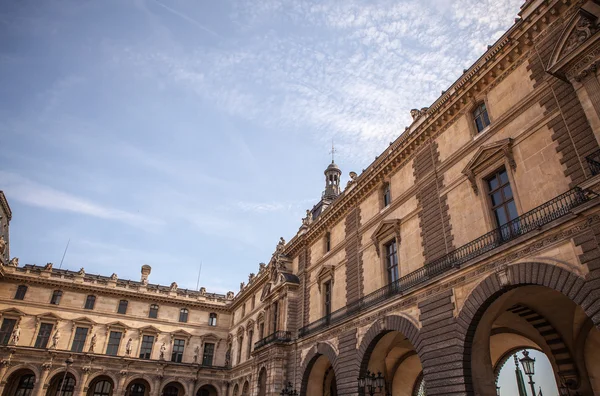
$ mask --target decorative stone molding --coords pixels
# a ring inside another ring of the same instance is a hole
[[[335,279],[335,269],[333,265],[324,265],[319,272],[317,276],[318,287],[319,293],[321,290],[321,286],[323,282],[330,279],[331,281],[332,286],[333,286]]]
[[[506,287],[512,283],[512,281],[510,278],[510,274],[508,270],[508,265],[504,264],[496,269],[496,274],[498,278],[499,282],[502,287]]]
[[[474,155],[472,159],[468,163],[462,172],[468,179],[476,195],[478,195],[479,191],[477,183],[477,177],[485,168],[502,158],[506,158],[510,167],[513,171],[516,170],[516,164],[513,153],[513,139],[508,138],[487,145],[481,146]]]
[[[400,245],[401,239],[401,229],[400,227],[401,223],[400,219],[391,219],[389,220],[384,220],[378,227],[374,232],[371,238],[374,244],[376,251],[377,255],[380,256],[380,246],[383,239],[390,235],[392,232],[396,239],[396,243]]]

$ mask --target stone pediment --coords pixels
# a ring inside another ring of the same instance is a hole
[[[107,328],[114,328],[127,329],[130,327],[125,324],[119,321],[114,321],[116,322],[113,322],[106,324]]]
[[[260,300],[263,301],[269,296],[271,289],[271,283],[269,282],[264,285],[263,288],[261,295]]]
[[[153,326],[149,325],[150,326],[145,326],[143,327],[138,329],[139,334],[143,333],[147,333],[156,334],[160,333],[160,330]]]
[[[397,243],[400,243],[401,236],[400,235],[400,219],[389,219],[381,222],[380,224],[374,232],[371,238],[375,246],[378,257],[380,254],[380,246],[382,238],[391,233],[395,235]]]
[[[62,320],[62,318],[55,314],[51,312],[47,312],[36,316],[36,319],[39,321],[48,321],[57,322],[61,320]]]
[[[598,18],[590,12],[586,11],[585,6],[573,15],[563,31],[554,49],[547,67],[547,71],[564,79],[569,79],[574,78],[585,68],[598,59],[600,52],[600,28]]]
[[[0,316],[22,316],[26,314],[22,311],[18,309],[14,308],[9,308],[0,311]]]
[[[513,139],[507,138],[487,145],[481,146],[477,151],[473,157],[468,163],[462,172],[469,180],[475,193],[478,194],[478,189],[476,181],[476,175],[482,170],[502,158],[507,158],[510,167],[514,170],[516,169],[516,163],[514,159],[512,148]]]
[[[192,337],[192,334],[184,330],[178,329],[180,330],[175,331],[171,333],[171,338],[179,337],[183,338],[188,339]]]
[[[335,271],[335,267],[332,265],[324,265],[319,271],[317,275],[317,278],[319,291],[321,291],[321,285],[325,279],[326,281],[328,277],[331,279],[331,284],[333,285],[335,279],[334,277]]]
[[[80,317],[78,318],[73,320],[72,322],[76,324],[83,325],[95,326],[97,323],[87,317]]]

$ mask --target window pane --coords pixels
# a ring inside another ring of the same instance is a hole
[[[51,304],[58,305],[62,296],[62,291],[58,290],[54,291],[50,302]]]
[[[477,131],[480,132],[484,129],[484,127],[480,118],[478,118],[475,120]]]
[[[14,299],[21,300],[23,300],[27,291],[27,286],[21,285],[19,286],[18,286]]]
[[[498,223],[498,226],[501,226],[507,223],[507,219],[504,207],[500,207],[494,211],[496,216],[496,219]]]
[[[518,212],[517,214],[516,206],[514,201],[510,201],[507,205],[509,220],[508,218],[509,221],[514,219],[518,217]]]
[[[504,196],[505,199],[507,200],[512,198],[513,197],[512,190],[510,186],[511,185],[508,185],[502,188],[502,189]]]
[[[143,335],[142,344],[140,349],[140,353],[139,357],[145,359],[150,359],[151,357],[152,349],[154,342],[154,336]]]
[[[212,366],[213,363],[214,345],[213,343],[205,343],[204,348],[203,359],[202,364],[206,366]]]
[[[53,324],[49,323],[42,323],[39,330],[34,347],[37,348],[43,349],[47,347],[47,344],[53,329]]]
[[[127,309],[128,305],[128,301],[126,300],[121,300],[119,303],[118,309],[118,313],[121,314],[126,314]]]
[[[503,201],[502,196],[500,191],[494,192],[496,193],[491,194],[491,198],[492,204],[494,207],[502,203]]]
[[[498,179],[495,177],[488,181],[489,190],[492,191],[498,188],[499,186]]]
[[[7,319],[4,319],[0,328],[0,344],[3,345],[8,345],[9,342],[13,331],[16,324],[16,320],[15,319],[11,319],[5,318]]]
[[[88,328],[77,327],[76,330],[71,350],[74,352],[81,352],[83,351],[88,332]]]
[[[111,331],[110,333],[106,354],[114,356],[118,355],[118,351],[120,344],[121,339],[122,337],[122,333],[120,332]]]
[[[89,295],[86,300],[85,307],[83,308],[88,309],[94,309],[95,301],[96,297],[92,295]]]
[[[509,182],[508,177],[506,170],[504,170],[499,173],[499,177],[502,185],[503,185]]]

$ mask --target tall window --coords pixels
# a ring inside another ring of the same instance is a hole
[[[106,354],[114,356],[118,355],[118,351],[122,337],[122,332],[115,331],[111,331],[110,333],[108,342],[107,347]]]
[[[513,195],[512,191],[506,170],[503,167],[487,180],[489,197],[497,226],[501,227],[511,221],[518,217]],[[517,230],[506,230],[509,232]]]
[[[110,381],[106,380],[101,380],[96,383],[93,389],[93,393],[92,396],[110,396],[111,394],[112,388],[112,384]]]
[[[67,376],[66,380],[63,388],[63,378],[60,378],[57,385],[56,389],[55,396],[73,396],[75,385],[75,380],[72,376]]]
[[[28,289],[28,287],[24,285],[19,285],[15,294],[14,299],[19,300],[23,300],[25,296]]]
[[[30,396],[33,390],[35,382],[35,375],[31,374],[27,374],[20,377],[18,386],[16,391],[15,396]]]
[[[473,116],[476,127],[478,132],[483,131],[489,124],[490,126],[490,121],[485,103],[481,102],[473,112]]]
[[[145,385],[144,385],[140,383],[135,383],[130,386],[129,391],[129,396],[145,396]]]
[[[60,290],[54,290],[51,299],[50,304],[57,305],[59,305],[63,292]]]
[[[239,364],[241,363],[243,344],[243,335],[238,338],[238,348],[237,352],[238,354],[237,359],[237,363]]]
[[[168,386],[166,386],[163,391],[163,396],[178,396],[178,391],[177,387],[170,385]]]
[[[258,327],[259,327],[259,340],[264,338],[264,322],[261,322]]]
[[[34,346],[36,348],[44,349],[46,348],[52,331],[54,327],[52,323],[41,323],[36,340]]]
[[[210,313],[209,316],[209,326],[217,326],[217,314],[215,313]]]
[[[253,295],[251,299],[251,309],[254,310],[255,306],[255,300],[256,298],[255,297],[257,296]]]
[[[324,299],[324,313],[328,318],[331,313],[331,280],[329,280],[323,283]]]
[[[156,304],[153,304],[150,306],[148,318],[157,318],[159,306]]]
[[[329,232],[328,231],[325,235],[325,252],[329,252],[331,249],[331,233]]]
[[[154,336],[147,335],[143,335],[140,351],[139,357],[143,359],[150,359],[154,342]]]
[[[9,342],[13,331],[17,321],[14,319],[5,318],[2,323],[0,327],[0,345],[8,345]]]
[[[273,304],[273,315],[272,317],[273,321],[272,326],[273,324],[273,332],[276,332],[278,328],[278,316],[279,306],[278,301],[275,301]]]
[[[248,332],[247,351],[247,358],[250,358],[252,350],[253,334],[253,330],[249,330]]]
[[[205,366],[212,366],[213,364],[213,359],[215,343],[205,343],[204,346],[202,365]]]
[[[72,345],[71,351],[76,352],[81,352],[83,351],[87,336],[88,332],[88,328],[82,327],[77,327],[75,333],[75,334]]]
[[[120,300],[119,303],[117,313],[122,314],[126,314],[128,306],[128,301],[126,300]]]
[[[85,303],[84,309],[93,310],[95,305],[96,297],[93,295],[88,295]]]
[[[246,313],[246,306],[245,301],[243,305],[242,304],[241,318],[244,318]]]
[[[175,339],[173,345],[171,362],[181,363],[182,361],[185,344],[185,340],[181,339]]]
[[[390,185],[389,183],[385,183],[383,189],[383,207],[388,207],[391,202],[391,194]]]
[[[386,264],[388,276],[389,283],[392,283],[398,280],[399,276],[398,268],[397,249],[396,241],[394,240],[385,245],[386,259]]]
[[[182,308],[181,310],[180,308],[179,321],[180,322],[184,322],[184,323],[188,321],[188,316],[189,312],[188,309],[184,308]]]

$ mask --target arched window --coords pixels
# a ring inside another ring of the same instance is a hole
[[[63,292],[60,290],[54,290],[51,299],[50,304],[57,305],[59,305]]]
[[[20,377],[17,389],[14,396],[30,396],[33,390],[35,382],[35,375],[31,374],[25,374]]]
[[[478,133],[483,131],[489,124],[490,126],[490,121],[485,103],[483,102],[477,106],[473,112],[473,117],[477,131]]]
[[[209,323],[208,321],[209,326],[217,326],[217,314],[215,313],[210,313],[209,316]]]
[[[96,297],[97,296],[92,295],[88,295],[85,304],[84,309],[93,310],[95,305]]]
[[[151,318],[157,318],[159,306],[157,304],[154,304],[150,305],[150,308],[148,317]]]
[[[64,383],[64,388],[63,385],[63,381],[62,377],[58,382],[57,387],[55,392],[55,396],[72,396],[74,392],[75,384],[75,379],[69,375],[68,375]]]
[[[92,387],[93,391],[92,396],[111,396],[112,390],[112,384],[110,381],[106,380],[101,380],[97,382],[96,382],[93,388]]]
[[[24,298],[28,289],[28,287],[24,285],[19,285],[15,294],[14,299],[19,300],[24,300]]]
[[[178,396],[178,388],[172,385],[168,385],[170,386],[166,386],[163,391],[163,396]]]
[[[139,383],[135,383],[130,386],[129,391],[129,396],[144,396],[145,394],[145,387],[143,384]]]
[[[188,321],[188,316],[189,312],[188,309],[184,308],[181,308],[180,310],[179,321],[184,323]]]
[[[249,389],[249,385],[248,381],[246,381],[243,386],[242,392],[242,396],[250,396]]]

